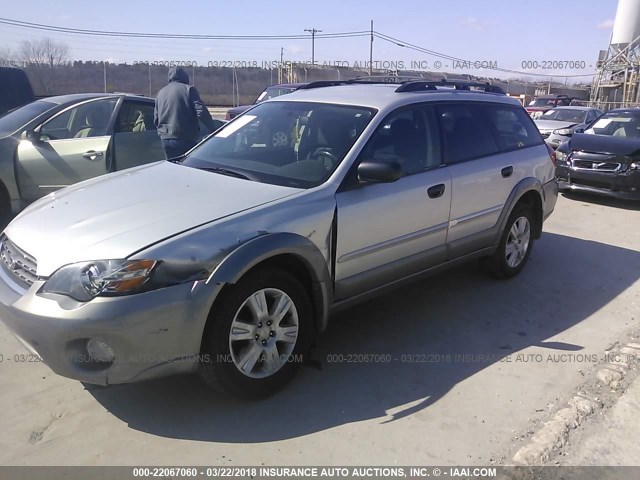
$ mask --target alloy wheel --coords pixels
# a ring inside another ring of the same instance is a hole
[[[246,376],[253,378],[264,378],[272,375],[282,368],[287,362],[295,347],[299,330],[299,321],[297,309],[291,298],[281,290],[273,288],[264,288],[254,293],[245,300],[236,313],[231,325],[229,336],[229,346],[232,359],[237,369]]]

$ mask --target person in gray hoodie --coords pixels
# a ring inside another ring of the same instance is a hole
[[[200,134],[199,129],[199,118],[211,131],[212,118],[207,108],[195,87],[189,85],[189,77],[186,71],[181,67],[170,67],[168,77],[168,84],[157,93],[154,114],[154,121],[168,159],[182,155],[196,144]]]

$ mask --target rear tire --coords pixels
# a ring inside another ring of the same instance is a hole
[[[500,243],[496,252],[485,260],[484,265],[488,272],[492,275],[498,278],[510,278],[515,276],[523,269],[529,258],[533,245],[533,235],[532,233],[534,222],[533,214],[528,206],[519,203],[514,209],[506,222]]]
[[[206,384],[216,390],[246,399],[264,398],[283,388],[293,377],[309,350],[313,335],[313,312],[308,294],[298,280],[287,272],[276,269],[265,269],[250,273],[236,284],[228,287],[216,302],[209,316],[202,341],[199,375]]]

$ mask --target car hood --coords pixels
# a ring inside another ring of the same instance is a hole
[[[571,139],[567,142],[567,146],[570,150],[597,153],[604,153],[632,157],[637,157],[640,153],[640,139],[621,137],[606,135],[584,134],[574,134]]]
[[[542,120],[538,119],[534,121],[539,130],[551,130],[568,128],[573,126],[577,124],[576,122],[570,122],[550,120]]]
[[[163,161],[86,181],[48,195],[29,207],[10,223],[5,232],[14,243],[37,260],[37,275],[48,276],[63,265],[81,261],[124,258],[152,244],[203,224],[295,194],[300,189],[266,184],[222,175]]]

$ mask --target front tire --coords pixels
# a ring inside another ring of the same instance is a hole
[[[533,245],[533,241],[532,228],[534,224],[533,215],[530,208],[524,205],[517,205],[512,212],[507,221],[497,251],[490,257],[486,259],[485,265],[489,273],[499,278],[510,278],[515,276],[523,269],[529,258]]]
[[[231,395],[251,399],[264,398],[284,387],[293,377],[309,349],[313,334],[313,315],[309,296],[299,281],[285,271],[274,269],[266,269],[250,273],[236,284],[228,287],[214,306],[207,322],[202,342],[202,353],[199,369],[200,376],[208,386]]]

